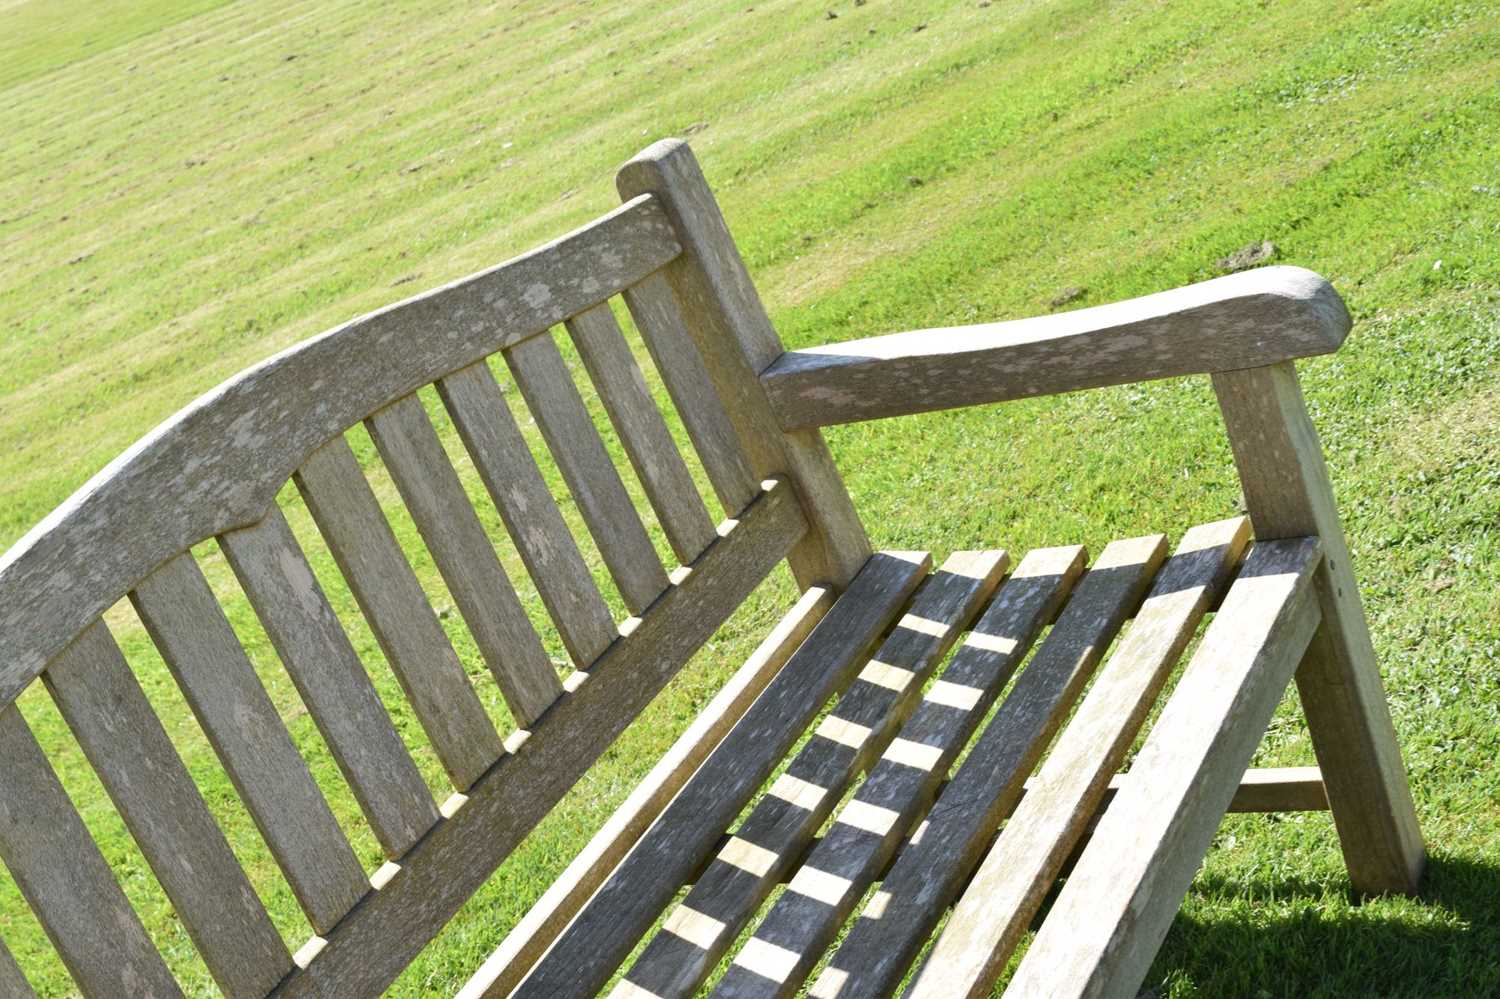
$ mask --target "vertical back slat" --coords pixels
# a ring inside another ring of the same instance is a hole
[[[345,438],[338,436],[314,453],[295,474],[295,481],[335,559],[447,773],[460,791],[467,790],[504,752],[501,742],[391,529]]]
[[[582,668],[592,664],[618,636],[618,630],[550,494],[499,387],[485,362],[456,371],[438,382],[437,389],[542,598],[575,664]]]
[[[35,993],[6,945],[0,939],[0,994],[10,999],[34,999]]]
[[[517,722],[525,728],[561,693],[561,684],[541,642],[513,589],[418,397],[408,396],[368,418],[366,424],[413,518]]]
[[[713,525],[687,467],[607,302],[567,320],[567,327],[673,549],[683,565],[691,563],[716,537]]]
[[[0,709],[0,846],[0,856],[83,994],[92,997],[139,996],[180,997],[180,989],[147,935],[16,706],[12,704]]]
[[[758,480],[748,464],[743,447],[700,354],[687,329],[671,288],[658,272],[626,290],[623,295],[641,336],[684,424],[706,472],[727,515],[734,516],[748,505],[758,490]]]
[[[669,583],[659,558],[608,455],[552,335],[544,333],[517,344],[504,353],[510,368],[629,611],[638,615],[664,591]]]
[[[388,857],[399,858],[439,819],[438,811],[419,771],[413,763],[279,508],[274,507],[258,525],[224,534],[220,540],[228,560]]]
[[[131,593],[132,602],[285,875],[316,933],[327,932],[370,888],[367,877],[294,744],[196,562],[188,552],[165,563]]]
[[[216,981],[228,996],[262,997],[293,966],[290,955],[107,628],[96,621],[50,665],[43,678],[58,707],[172,903]]]

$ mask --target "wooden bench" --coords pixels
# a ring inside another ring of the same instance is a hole
[[[656,143],[619,171],[622,207],[530,254],[345,324],[248,370],[185,409],[101,472],[0,559],[0,856],[85,995],[176,995],[179,989],[14,701],[40,679],[225,995],[365,996],[384,990],[783,558],[804,594],[467,984],[463,995],[689,996],[721,970],[716,996],[843,995],[986,995],[1067,870],[1006,994],[1134,996],[1226,811],[1330,808],[1356,892],[1413,892],[1425,855],[1338,515],[1291,360],[1338,349],[1350,320],[1332,287],[1308,270],[1274,266],[1110,306],[1021,321],[910,333],[784,352],[687,145]],[[1090,560],[1082,547],[955,552],[935,568],[924,552],[873,552],[819,426],[1198,372],[1213,375],[1250,516],[1111,543]],[[288,945],[271,921],[102,617],[127,596],[304,911],[313,938]],[[373,872],[362,866],[267,693],[191,549],[215,540],[390,863]],[[486,711],[345,434],[362,423],[516,723],[502,733]],[[329,551],[456,794],[436,802],[311,566]],[[417,393],[432,385],[575,667],[562,681]],[[557,504],[494,372],[513,379],[630,618],[617,622]],[[1319,767],[1245,771],[1286,685],[1295,676]],[[551,331],[563,325],[678,565],[664,565]],[[712,488],[711,514],[611,308],[621,295]],[[276,497],[290,479],[311,513],[317,537],[295,537]],[[13,958],[0,946],[0,994],[30,994]],[[1125,774],[1118,773],[1159,700],[1164,701]],[[912,964],[948,916],[920,970]]]

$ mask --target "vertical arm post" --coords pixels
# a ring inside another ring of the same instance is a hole
[[[648,147],[620,169],[616,183],[623,200],[649,193],[657,197],[673,223],[684,252],[663,270],[681,306],[684,318],[743,446],[752,470],[761,478],[786,473],[802,501],[811,528],[789,555],[790,565],[801,589],[820,583],[841,591],[870,557],[870,542],[819,430],[784,432],[778,425],[758,375],[784,352],[691,149],[682,140],[665,140]]]
[[[1264,367],[1213,374],[1213,385],[1222,411],[1256,537],[1263,540],[1312,535],[1321,537],[1327,557],[1313,579],[1323,620],[1295,676],[1353,888],[1361,895],[1416,892],[1425,862],[1425,848],[1318,437],[1307,412],[1293,364],[1289,361]]]

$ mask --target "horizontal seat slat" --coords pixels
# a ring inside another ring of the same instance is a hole
[[[601,440],[555,341],[546,333],[510,348],[505,354],[510,369],[628,609],[638,615],[667,588],[667,576],[625,488]]]
[[[691,562],[714,539],[714,527],[676,443],[650,393],[640,369],[607,302],[569,319],[566,325],[673,550],[684,565]]]
[[[850,680],[874,641],[892,623],[931,565],[926,553],[878,553],[871,558],[802,645],[648,831],[515,991],[517,998],[594,994],[603,986],[680,886],[706,857],[720,833],[757,790],[827,699]]]
[[[227,996],[259,999],[293,966],[289,953],[107,628],[96,622],[50,664],[43,677],[52,697],[173,905],[213,977]]]
[[[562,691],[558,676],[454,470],[418,397],[408,396],[371,416],[366,422],[372,436],[479,649],[520,727],[528,726]]]
[[[1131,767],[1131,781],[1117,794],[1011,980],[1006,995],[1085,996],[1135,994],[1235,793],[1236,786],[1322,617],[1309,583],[1323,556],[1319,540],[1309,538],[1256,543]]]
[[[1085,576],[1033,658],[1022,671],[925,820],[919,840],[905,848],[815,984],[814,991],[818,996],[884,994],[893,990],[978,861],[981,850],[1020,796],[1025,780],[1125,620],[1139,606],[1165,554],[1165,538],[1160,535],[1110,543]]]
[[[562,929],[739,718],[831,607],[834,597],[828,588],[814,587],[805,592],[617,810],[459,992],[458,999],[501,999],[509,994]]]
[[[851,780],[870,765],[918,699],[924,682],[994,590],[1009,560],[1004,552],[957,552],[921,584],[908,609],[861,674],[857,676],[785,771],[790,777],[825,790],[816,802],[794,802],[773,794],[764,795],[706,869],[630,969],[616,995],[636,986],[658,997],[689,996],[701,985],[787,868],[800,856]],[[713,920],[717,932],[692,939],[670,931],[675,917]],[[741,854],[751,852],[757,861],[747,864]]]
[[[295,480],[329,548],[446,772],[459,790],[464,791],[504,753],[502,743],[388,523],[345,438],[337,437],[314,453],[295,475]]]
[[[502,393],[486,363],[479,363],[452,374],[437,383],[438,391],[575,665],[583,669],[593,662],[618,638],[618,629],[540,473]]]
[[[281,720],[202,573],[189,552],[166,563],[131,592],[132,602],[281,868],[315,931],[324,933],[370,889],[368,879]]]
[[[0,856],[84,996],[108,999],[124,995],[174,999],[182,992],[142,926],[15,704],[0,709]]]
[[[735,520],[720,526],[720,537],[657,602],[629,635],[621,638],[574,687],[549,708],[514,754],[507,755],[468,792],[468,801],[417,844],[388,883],[355,908],[327,938],[327,944],[308,966],[290,975],[274,994],[287,997],[378,993],[390,983],[683,665],[739,606],[808,529],[791,487],[778,480],[767,480],[766,491]]]
[[[1001,971],[1091,820],[1163,685],[1205,613],[1219,599],[1243,553],[1250,536],[1248,519],[1237,518],[1191,529],[1156,578],[1151,591],[1055,745],[965,891],[911,991],[913,999],[941,999],[987,988]]]
[[[865,822],[835,821],[809,853],[804,866],[842,880],[849,888],[835,898],[794,892],[783,893],[753,934],[763,953],[785,954],[780,980],[731,964],[717,987],[724,994],[772,994],[796,991],[870,884],[876,880],[993,701],[1027,653],[1042,627],[1055,615],[1083,568],[1084,550],[1077,546],[1033,551],[1026,556],[991,601],[943,673],[944,690],[969,692],[966,701],[948,695],[921,701],[839,816],[863,814],[890,817],[884,833],[873,832]],[[897,681],[871,664],[871,678],[890,683]]]
[[[394,727],[358,657],[279,508],[274,507],[261,524],[224,534],[219,541],[236,576],[388,858],[401,857],[439,818],[432,796]]]
[[[755,493],[758,484],[744,453],[744,447],[714,386],[704,361],[687,328],[670,286],[661,274],[654,274],[625,290],[623,297],[700,458],[726,514],[741,509]]]
[[[100,472],[0,559],[0,704],[9,703],[73,637],[161,563],[202,541],[259,522],[274,503],[277,492],[315,449],[385,405],[512,344],[532,337],[654,273],[682,252],[672,225],[654,196],[641,196],[572,233],[507,262],[350,321],[251,368],[196,401]]]

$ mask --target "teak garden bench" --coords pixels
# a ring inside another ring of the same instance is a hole
[[[1332,287],[1308,270],[1273,266],[1123,303],[1023,321],[909,333],[784,352],[688,146],[672,140],[648,148],[618,173],[621,208],[525,256],[348,323],[248,370],[188,407],[101,472],[0,560],[0,855],[81,991],[90,996],[177,995],[179,989],[14,701],[40,678],[224,994],[358,997],[382,992],[784,557],[804,595],[474,976],[462,994],[688,996],[720,968],[716,996],[843,996],[988,994],[1060,879],[1064,880],[1007,987],[1014,996],[1135,995],[1226,810],[1331,809],[1355,892],[1413,892],[1425,854],[1344,538],[1291,360],[1338,349],[1350,320]],[[1249,508],[1244,517],[1109,544],[1090,563],[1082,547],[957,552],[935,569],[923,552],[873,552],[819,426],[1193,373],[1211,373]],[[289,948],[261,904],[101,615],[128,596],[306,915],[312,939]],[[360,864],[190,550],[215,538],[389,862],[373,874]],[[362,423],[519,727],[496,731],[345,436]],[[437,805],[311,568],[309,545],[329,551],[457,794]],[[420,398],[432,385],[577,669],[560,681]],[[491,368],[512,377],[631,618],[614,620]],[[551,331],[564,325],[680,567],[665,568]],[[1319,767],[1246,772],[1273,710],[1295,676]],[[620,295],[728,519],[711,516],[611,309]],[[276,497],[290,478],[311,512],[317,539],[294,537]],[[10,953],[0,946],[0,994],[31,994]],[[1125,774],[1118,774],[1159,698],[1165,700]],[[1199,639],[1175,685],[1177,659]]]

